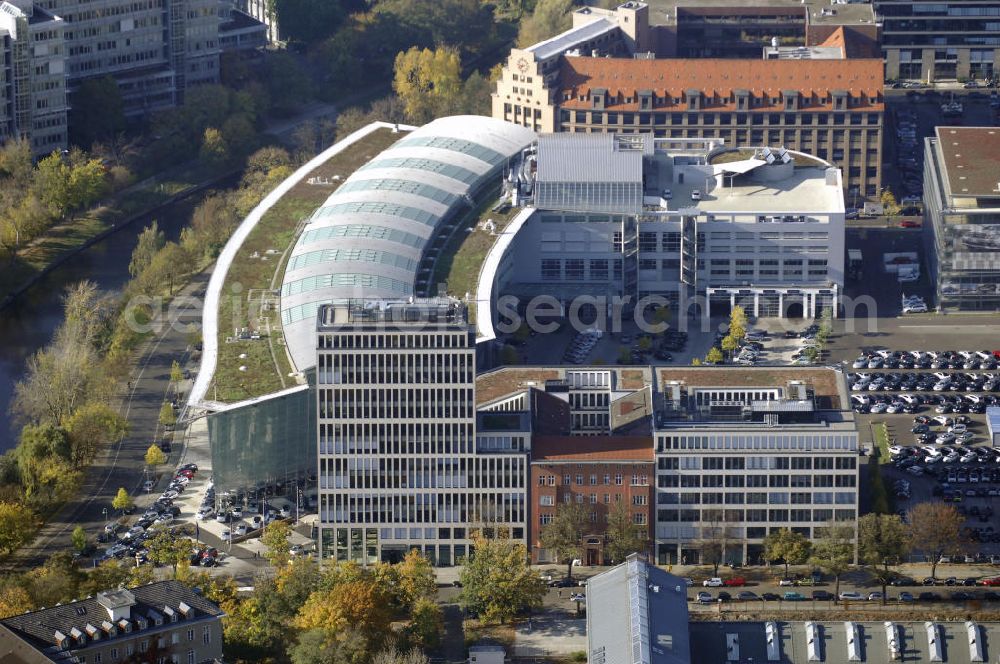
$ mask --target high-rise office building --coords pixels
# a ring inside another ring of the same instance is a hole
[[[472,530],[484,525],[506,529],[511,538],[525,538],[527,455],[516,450],[478,447],[476,434],[475,339],[464,305],[454,300],[353,301],[319,307],[316,373],[320,527],[319,548],[321,558],[369,563],[398,560],[414,547],[438,565],[454,564],[469,552]]]

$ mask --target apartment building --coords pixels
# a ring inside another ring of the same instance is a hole
[[[1000,66],[1000,2],[986,0],[973,2],[954,0],[876,0],[875,6],[882,24],[882,48],[885,58],[887,79],[912,79],[928,82],[969,78],[981,81],[994,78]]]
[[[723,315],[737,302],[756,316],[818,316],[825,307],[837,313],[844,280],[844,202],[839,169],[810,155],[782,149],[729,148],[719,139],[654,139],[651,134],[572,134],[541,135],[530,159],[535,177],[520,189],[525,205],[536,210],[520,227],[496,266],[495,294],[513,295],[525,301],[541,292],[559,299],[568,308],[577,297],[628,297],[630,305],[654,295],[665,299],[690,315]]]
[[[0,38],[4,57],[0,75],[0,104],[0,140],[22,138],[30,141],[33,151],[40,155],[65,147],[67,143],[67,125],[66,50],[64,36],[65,22],[59,17],[32,6],[30,2],[3,2],[0,6]]]
[[[772,10],[729,4],[651,9],[643,2],[626,2],[613,11],[585,7],[574,12],[574,27],[558,36],[523,49],[512,49],[492,99],[492,116],[544,132],[594,133],[649,133],[662,138],[723,138],[729,145],[776,146],[811,153],[844,169],[843,186],[853,197],[876,198],[881,183],[881,152],[884,103],[883,65],[877,50],[877,31],[870,5],[839,5],[832,10],[812,4],[793,6],[785,2],[779,13],[760,18]],[[705,37],[728,25],[742,26],[745,22],[752,30],[738,39]],[[789,50],[779,35],[802,29],[801,45]],[[777,26],[769,40],[759,39],[762,25]],[[686,46],[689,33],[700,47]]]
[[[748,368],[740,371],[708,369],[658,369],[657,378],[664,405],[655,422],[656,490],[656,562],[660,564],[689,564],[697,562],[762,563],[764,537],[773,530],[787,528],[814,539],[832,521],[854,523],[858,516],[858,438],[842,374],[830,369],[780,370]]]
[[[1000,164],[1000,129],[993,127],[936,127],[934,136],[925,139],[924,185],[925,219],[924,229],[926,252],[936,285],[938,305],[946,309],[993,311],[1000,309]]]
[[[88,598],[34,611],[0,620],[0,651],[11,647],[15,662],[54,661],[108,663],[138,661],[198,664],[204,662],[221,661],[223,644],[222,611],[198,592],[178,581],[161,581],[130,589],[110,589]]]
[[[527,458],[524,450],[501,446],[499,436],[480,446],[476,436],[475,342],[464,305],[452,299],[406,301],[360,301],[320,306],[317,333],[316,392],[317,396],[319,503],[319,549],[321,558],[369,563],[400,560],[409,549],[416,548],[437,565],[452,565],[469,553],[474,528],[504,528],[508,537],[525,539]]]

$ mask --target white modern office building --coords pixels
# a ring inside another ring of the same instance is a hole
[[[480,450],[476,438],[475,338],[466,318],[466,307],[454,299],[369,301],[323,306],[319,313],[316,389],[317,400],[320,538],[320,558],[365,563],[400,561],[407,551],[415,547],[436,564],[453,565],[469,552],[472,530],[484,526],[507,529],[508,536],[523,539],[527,517],[526,488],[527,456],[507,449]]]
[[[535,214],[524,220],[492,268],[491,292],[529,298],[542,292],[567,302],[579,295],[629,297],[633,303],[648,295],[662,296],[692,315],[723,315],[737,302],[757,317],[818,316],[825,307],[836,313],[844,281],[844,201],[839,169],[808,155],[779,148],[726,148],[719,139],[654,139],[651,135],[557,134],[541,136],[519,172],[519,193]]]
[[[787,528],[814,539],[832,521],[854,524],[858,516],[858,436],[842,374],[830,369],[733,369],[660,370],[658,378],[664,408],[657,414],[654,435],[657,472],[655,541],[658,564],[709,562],[714,555],[727,563],[762,563],[763,539],[773,530]]]

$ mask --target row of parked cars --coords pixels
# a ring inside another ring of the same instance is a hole
[[[864,368],[875,369],[887,368],[896,369],[948,369],[989,370],[996,369],[1000,360],[1000,351],[983,350],[979,351],[951,351],[895,350],[881,349],[862,352],[853,364],[853,368],[858,369]]]
[[[861,372],[848,374],[847,379],[852,391],[858,392],[897,391],[906,392],[913,391],[936,392],[1000,392],[1000,375],[995,372],[971,373],[956,372],[948,373],[940,371],[934,373],[906,372]],[[915,402],[912,394],[906,401]]]
[[[181,511],[173,502],[184,489],[197,472],[197,465],[187,464],[179,468],[168,489],[128,528],[118,521],[107,523],[99,539],[108,541],[115,539],[114,543],[97,559],[100,561],[115,558],[134,557],[139,564],[148,562],[148,550],[145,543],[157,534],[156,527],[168,528]]]
[[[770,592],[758,594],[751,591],[740,591],[735,598],[736,601],[809,601],[832,601],[836,599],[844,602],[855,601],[882,601],[884,595],[879,591],[871,592],[845,591],[837,595],[825,590],[815,590],[809,597],[797,591],[787,591],[781,594]],[[901,591],[896,597],[886,597],[886,602],[903,603],[938,601],[968,601],[973,600],[1000,601],[1000,593],[989,591],[982,593],[963,591],[952,592],[947,597],[932,591],[925,591],[916,595],[908,591]],[[705,604],[734,601],[734,597],[730,593],[723,591],[714,596],[710,593],[704,591],[698,593],[695,599],[698,603]]]
[[[563,358],[564,362],[575,364],[581,364],[585,362],[603,334],[600,330],[594,329],[589,329],[578,333],[565,351]]]

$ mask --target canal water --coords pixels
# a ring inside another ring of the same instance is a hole
[[[155,219],[168,240],[176,240],[189,221],[192,211],[204,194],[198,193],[132,223],[71,258],[32,287],[11,304],[0,310],[0,454],[12,448],[16,443],[17,429],[9,412],[16,382],[24,375],[27,358],[50,342],[62,318],[62,296],[67,286],[85,279],[95,282],[101,290],[119,292],[129,279],[128,267],[139,234]]]

